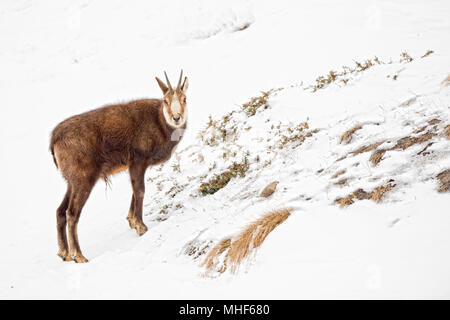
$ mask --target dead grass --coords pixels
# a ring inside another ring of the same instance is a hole
[[[345,173],[346,173],[346,169],[341,169],[343,170],[338,171],[330,177],[333,179],[336,178],[341,175]]]
[[[268,100],[271,94],[277,91],[281,91],[281,88],[277,89],[272,89],[268,91],[262,91],[260,96],[252,97],[249,102],[242,104],[242,108],[247,115],[248,117],[253,116],[256,114],[257,110],[261,108],[266,109],[268,108]]]
[[[247,24],[242,25],[244,26],[238,27],[236,31],[242,31],[248,29],[250,25],[249,23],[245,23]]]
[[[362,126],[361,125],[357,125],[355,126],[349,130],[348,130],[341,135],[339,144],[347,144],[351,142],[352,138],[354,133],[362,128]]]
[[[423,134],[417,137],[405,137],[398,140],[396,145],[389,150],[401,149],[404,150],[416,144],[421,144],[429,140],[434,136],[436,135],[436,134],[429,131],[429,132]]]
[[[231,239],[225,239],[221,241],[215,246],[213,248],[208,254],[202,264],[207,270],[211,271],[215,268],[218,263],[217,258],[230,248],[231,244]],[[226,270],[226,266],[224,265],[222,269],[216,270],[221,273],[222,273]]]
[[[346,85],[349,80],[348,75],[361,72],[366,70],[377,64],[385,64],[376,57],[372,59],[368,59],[362,62],[355,61],[355,66],[353,67],[343,66],[341,71],[336,71],[332,70],[326,75],[317,77],[315,85],[310,86],[309,88],[312,88],[312,91],[315,92],[320,89],[322,89],[326,87],[333,82],[338,80],[345,85]]]
[[[342,186],[346,184],[347,184],[348,180],[347,178],[342,178],[344,179],[341,179],[336,182],[334,182],[334,185],[337,185]]]
[[[435,118],[433,119],[428,121],[428,124],[431,125],[439,124],[441,121],[440,119]]]
[[[212,242],[213,241],[200,242],[196,240],[193,240],[186,244],[184,248],[184,254],[189,256],[193,259],[195,260],[202,256],[206,254]]]
[[[361,200],[371,199],[372,195],[370,192],[366,192],[366,191],[360,188],[361,189],[356,190],[353,194],[354,197],[356,197],[356,199]]]
[[[450,190],[450,169],[448,169],[443,171],[437,175],[437,179],[439,179],[440,183],[440,185],[438,189],[438,192],[446,192]]]
[[[335,200],[335,203],[339,204],[339,205],[341,208],[347,206],[348,206],[354,203],[354,199],[353,201],[354,196],[353,195],[349,195],[343,198],[339,198]]]
[[[218,175],[216,175],[210,180],[201,184],[199,189],[200,193],[204,196],[209,194],[213,194],[215,193],[227,185],[232,178],[237,177],[244,177],[250,165],[246,157],[242,163],[238,163],[234,162],[227,170]]]
[[[413,97],[409,99],[408,99],[402,103],[401,104],[400,106],[405,107],[406,107],[412,104],[417,101],[417,97]]]
[[[441,84],[446,85],[450,83],[450,75],[448,75],[441,83]]]
[[[386,150],[382,149],[377,149],[379,150],[375,150],[370,157],[369,161],[371,162],[373,166],[375,166],[381,161],[384,154],[385,154]]]
[[[362,153],[371,151],[375,149],[383,143],[384,143],[384,141],[380,141],[372,144],[363,146],[359,148],[352,152],[350,153],[353,155],[357,155]]]
[[[334,202],[341,207],[349,206],[354,203],[355,199],[359,200],[370,199],[378,203],[383,199],[384,195],[394,187],[395,187],[395,184],[389,183],[384,186],[380,186],[369,192],[362,189],[358,189],[351,194],[341,198],[337,198]]]
[[[402,52],[400,56],[401,56],[400,61],[401,62],[406,62],[408,63],[413,61],[413,58],[406,52]]]
[[[444,135],[447,139],[450,139],[450,125],[447,125],[444,129],[443,133]]]
[[[423,58],[424,58],[428,56],[433,53],[435,52],[433,50],[429,50],[422,56],[420,57]]]
[[[275,228],[286,220],[290,215],[293,209],[291,208],[286,208],[273,211],[252,223],[244,231],[240,233],[234,241],[227,239],[223,240],[210,251],[203,263],[207,271],[217,271],[221,273],[230,268],[233,273],[236,272],[240,264],[256,249],[261,246],[266,238]],[[220,265],[219,257],[227,251],[223,261],[223,265]]]
[[[375,188],[371,195],[371,199],[376,202],[379,203],[383,197],[385,193],[391,190],[394,185],[393,186],[390,182],[388,185]]]

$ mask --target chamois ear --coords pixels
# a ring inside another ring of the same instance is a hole
[[[189,86],[188,78],[186,76],[185,79],[182,86],[181,85],[181,89],[185,94]]]
[[[157,81],[159,86],[161,89],[163,93],[163,94],[167,94],[165,93],[170,89],[157,77],[155,77],[156,81]]]

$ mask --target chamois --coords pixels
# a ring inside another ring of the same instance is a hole
[[[148,229],[142,218],[142,211],[145,188],[144,177],[146,169],[150,166],[162,163],[169,159],[175,147],[179,142],[186,127],[187,114],[186,109],[186,92],[188,88],[187,76],[182,83],[183,72],[181,72],[177,87],[173,89],[165,71],[166,84],[156,77],[157,82],[163,93],[163,99],[144,99],[113,105],[109,105],[68,118],[55,127],[51,135],[50,149],[56,166],[67,182],[67,190],[63,200],[56,212],[57,227],[58,255],[65,261],[73,261],[80,263],[89,261],[82,255],[78,240],[77,227],[82,209],[98,179],[102,178],[106,180],[109,176],[124,170],[129,169],[133,193],[127,218],[131,229],[136,229],[137,235],[143,235]],[[68,233],[66,237],[66,224]]]

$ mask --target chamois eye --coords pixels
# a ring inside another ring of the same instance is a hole
[[[166,99],[163,100],[166,105],[168,105],[168,103]]]
[[[184,101],[185,104],[186,102],[186,98],[185,97],[183,101]]]

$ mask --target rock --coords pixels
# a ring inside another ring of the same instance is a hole
[[[260,196],[260,197],[264,197],[266,198],[272,195],[275,191],[278,183],[279,183],[278,181],[274,181],[268,185],[261,191]]]

